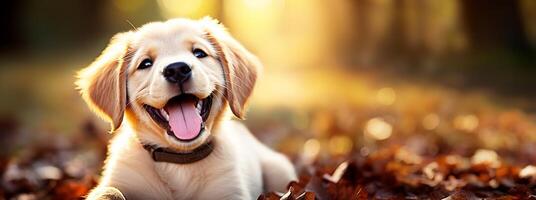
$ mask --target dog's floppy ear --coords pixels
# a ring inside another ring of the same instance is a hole
[[[128,63],[125,59],[128,55],[128,43],[131,32],[117,34],[112,38],[109,44],[97,59],[87,67],[79,71],[77,75],[78,80],[76,82],[77,87],[86,103],[98,116],[111,123],[111,132],[115,131],[122,123],[126,102],[126,76],[125,72]]]
[[[233,114],[240,119],[244,119],[245,115],[245,106],[253,90],[257,77],[258,73],[261,69],[262,65],[258,59],[247,50],[226,31],[224,27],[216,20],[206,17],[201,20],[206,29],[206,37],[212,44],[216,50],[220,61],[222,65],[225,79],[225,96],[228,101]]]

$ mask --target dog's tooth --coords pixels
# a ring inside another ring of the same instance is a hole
[[[197,109],[200,114],[202,109],[203,103],[202,101],[199,101],[196,107],[196,109]]]
[[[169,120],[169,116],[166,111],[165,112],[162,108],[160,111],[160,112],[163,117],[167,120]]]

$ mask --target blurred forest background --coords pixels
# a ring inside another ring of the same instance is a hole
[[[536,0],[459,0],[455,1],[399,0],[159,0],[73,0],[20,0],[4,2],[0,9],[0,135],[0,172],[2,179],[0,195],[9,198],[41,198],[49,196],[84,194],[96,181],[104,158],[108,126],[94,117],[83,103],[73,85],[75,72],[89,64],[100,52],[114,33],[131,30],[148,22],[179,17],[199,18],[208,14],[222,21],[232,34],[263,61],[265,69],[252,100],[249,118],[245,122],[262,141],[290,156],[299,169],[315,163],[338,163],[352,156],[368,156],[379,150],[396,146],[416,156],[435,156],[454,153],[477,161],[504,162],[524,167],[536,164]]]

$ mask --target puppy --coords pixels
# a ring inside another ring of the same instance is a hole
[[[93,63],[79,72],[76,84],[88,106],[100,117],[111,123],[111,130],[116,133],[109,146],[109,153],[99,185],[90,192],[88,199],[196,199],[255,199],[264,191],[284,191],[287,183],[296,179],[294,168],[286,157],[268,148],[253,137],[246,127],[236,121],[230,120],[231,113],[239,119],[244,119],[246,103],[253,90],[257,76],[262,66],[258,59],[233,38],[216,20],[205,18],[199,20],[179,19],[149,23],[135,30],[115,35],[106,49]]]

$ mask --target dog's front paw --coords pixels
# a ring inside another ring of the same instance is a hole
[[[124,196],[117,188],[113,187],[102,187],[98,188],[95,188],[89,195],[87,199],[90,200],[126,200],[126,198]]]

